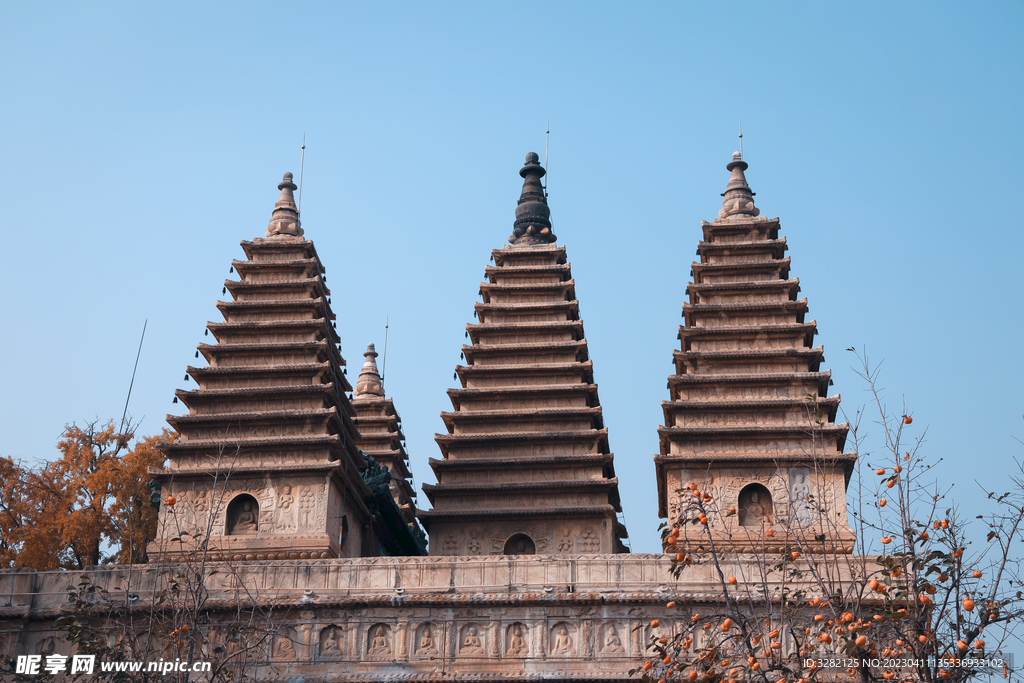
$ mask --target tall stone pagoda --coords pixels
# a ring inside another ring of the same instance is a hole
[[[186,368],[199,389],[177,391],[175,396],[189,408],[189,415],[166,417],[180,437],[164,446],[170,466],[152,473],[163,489],[157,537],[149,549],[150,560],[171,560],[198,538],[206,538],[213,557],[242,560],[318,559],[422,552],[390,494],[387,471],[373,465],[358,450],[354,408],[344,392],[352,390],[345,373],[324,268],[311,241],[305,240],[293,194],[296,187],[289,172],[278,187],[281,192],[264,238],[241,242],[247,260],[233,260],[232,269],[240,278],[224,282],[234,301],[216,303],[225,320],[206,324],[217,343],[198,345],[209,366]]]
[[[546,173],[535,153],[529,153],[520,174],[524,179],[509,247],[492,251],[493,266],[486,267],[487,281],[479,286],[483,301],[475,306],[478,323],[466,325],[470,344],[461,348],[467,365],[455,367],[461,386],[447,391],[455,410],[441,414],[449,433],[435,436],[444,458],[430,460],[439,483],[422,486],[434,509],[418,513],[429,531],[431,555],[544,554],[582,554],[627,552],[621,540],[627,533],[615,515],[621,511],[613,463],[576,296],[565,248],[556,246],[541,178]]]
[[[402,432],[401,419],[391,398],[386,398],[381,377],[376,362],[377,354],[374,344],[370,343],[364,353],[365,361],[356,383],[352,404],[355,413],[354,422],[357,428],[356,445],[365,455],[388,469],[391,475],[390,484],[391,495],[414,535],[421,537],[423,533],[416,522],[415,493],[411,482],[412,476],[409,467],[409,457],[403,444],[405,437]]]
[[[664,426],[659,428],[660,452],[656,457],[660,516],[675,520],[680,513],[680,489],[693,484],[710,493],[723,513],[734,507],[736,512],[711,521],[711,530],[721,549],[743,550],[790,543],[794,537],[819,539],[810,547],[852,549],[854,535],[848,526],[845,493],[856,455],[842,452],[849,425],[834,424],[841,396],[826,397],[831,372],[822,369],[823,347],[812,345],[817,322],[806,320],[807,299],[798,297],[799,280],[791,277],[786,237],[779,237],[780,219],[761,217],[743,172],[749,167],[738,151],[726,168],[731,172],[718,220],[702,222],[703,240],[698,243],[699,262],[693,263],[679,335],[682,348],[674,353],[676,372],[668,380],[671,400],[663,402]]]

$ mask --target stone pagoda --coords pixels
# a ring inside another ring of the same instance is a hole
[[[710,493],[724,515],[711,517],[711,532],[722,549],[744,550],[791,543],[795,538],[817,538],[817,545],[852,551],[853,533],[848,527],[845,492],[856,456],[842,452],[849,425],[835,423],[840,397],[827,395],[831,372],[822,369],[823,347],[812,345],[817,322],[806,320],[807,300],[799,297],[799,280],[791,277],[785,237],[779,237],[780,219],[761,217],[743,172],[749,167],[738,151],[726,168],[731,172],[718,220],[702,222],[703,240],[698,243],[699,262],[692,263],[692,282],[686,286],[690,301],[683,306],[684,324],[680,328],[681,349],[674,354],[676,372],[668,380],[671,400],[663,402],[664,426],[659,428],[660,452],[656,457],[660,516],[675,520],[680,513],[680,489],[693,484]]]
[[[210,366],[186,368],[199,389],[177,391],[175,396],[189,408],[189,415],[166,417],[179,436],[165,446],[169,467],[152,472],[162,488],[163,502],[159,513],[158,534],[148,553],[152,561],[171,560],[198,538],[208,538],[213,558],[243,560],[315,559],[423,552],[390,495],[387,472],[367,460],[358,450],[354,408],[344,392],[352,390],[346,378],[324,270],[312,241],[305,240],[293,194],[296,187],[289,172],[278,187],[281,192],[264,238],[241,242],[247,260],[231,263],[239,279],[224,282],[234,301],[216,303],[225,321],[207,323],[217,344],[200,344],[196,355],[203,354]]]
[[[520,175],[525,179],[509,246],[491,252],[494,265],[486,268],[487,281],[479,286],[483,301],[475,306],[478,323],[466,325],[470,344],[461,348],[467,365],[455,367],[461,386],[447,391],[455,410],[441,414],[449,433],[435,436],[444,458],[430,462],[439,483],[422,486],[434,508],[418,514],[429,531],[431,555],[544,554],[582,554],[627,552],[621,540],[627,533],[615,515],[621,511],[613,463],[571,273],[564,247],[556,246],[541,178],[546,174],[535,153],[528,154]]]
[[[391,495],[414,535],[421,538],[425,547],[426,540],[416,521],[415,494],[412,484],[412,475],[409,468],[409,457],[403,444],[405,437],[402,432],[401,419],[391,398],[386,398],[381,377],[376,364],[377,353],[374,344],[370,343],[364,353],[365,360],[357,381],[352,402],[355,413],[354,422],[358,430],[355,441],[356,445],[366,457],[372,458],[391,473],[390,486]]]

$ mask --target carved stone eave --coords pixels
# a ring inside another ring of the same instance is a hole
[[[712,222],[701,220],[701,227],[706,241],[711,235],[734,234],[742,234],[752,232],[778,232],[780,225],[780,217],[771,218],[760,216],[750,220],[738,219],[732,219],[728,220],[716,219]]]
[[[483,359],[503,356],[510,353],[520,353],[541,352],[552,353],[563,352],[575,354],[575,361],[581,363],[589,360],[586,339],[561,342],[549,342],[506,344],[489,344],[485,346],[462,345],[461,349],[464,357],[467,361],[472,363],[477,359]]]
[[[783,279],[749,282],[701,283],[687,283],[686,290],[690,296],[719,294],[737,290],[741,290],[745,293],[782,292],[788,294],[790,300],[795,300],[800,288],[798,278],[783,280]]]
[[[725,437],[752,437],[761,442],[794,437],[805,437],[810,441],[817,438],[836,439],[838,448],[842,449],[850,426],[844,423],[839,425],[824,425],[820,426],[779,424],[775,425],[729,425],[721,426],[713,425],[686,427],[658,427],[658,433],[665,447],[670,440],[678,443],[692,440],[719,439]]]
[[[490,422],[502,419],[516,419],[522,423],[533,423],[560,418],[584,418],[594,420],[597,428],[603,427],[599,423],[602,417],[602,409],[599,405],[593,407],[537,409],[532,409],[497,411],[470,411],[442,412],[441,417],[451,434],[454,430],[456,425],[469,423]]]
[[[791,260],[789,256],[766,261],[730,262],[717,262],[713,263],[697,261],[690,261],[691,277],[705,273],[754,274],[774,274],[783,279],[788,278],[791,264]]]
[[[524,511],[520,508],[491,508],[456,510],[417,510],[417,516],[426,527],[429,521],[434,522],[441,520],[457,520],[462,521],[480,518],[497,518],[502,517],[520,521],[566,516],[586,516],[596,514],[607,514],[613,517],[617,511],[614,506],[610,505],[554,507]]]
[[[463,444],[486,445],[514,442],[530,442],[551,443],[569,441],[574,441],[588,444],[594,453],[607,450],[607,428],[590,430],[568,431],[519,432],[504,432],[485,434],[435,434],[435,441],[447,458],[452,446]]]
[[[714,314],[718,317],[725,313],[749,313],[753,314],[778,313],[794,313],[798,315],[797,322],[803,322],[802,317],[807,311],[807,298],[794,301],[789,300],[772,302],[740,302],[733,304],[696,304],[684,303],[683,309],[687,322],[692,325],[691,318],[696,315],[707,314]]]
[[[529,275],[543,273],[561,273],[563,277],[563,282],[571,280],[571,266],[564,261],[565,255],[565,247],[558,247],[563,262],[557,264],[545,265],[489,266],[485,266],[485,275],[491,283],[495,283],[496,277],[499,273],[503,275]],[[492,250],[492,256],[505,254],[505,250]],[[535,250],[536,247],[529,247]],[[502,256],[501,261],[505,261]]]
[[[481,336],[486,333],[511,333],[528,331],[550,333],[567,332],[573,334],[575,340],[584,340],[583,325],[582,320],[568,320],[566,321],[542,322],[528,321],[520,322],[498,323],[467,324],[466,329],[473,344],[478,344]]]
[[[760,240],[741,242],[709,242],[699,241],[697,247],[697,254],[703,256],[725,252],[730,254],[767,252],[776,259],[781,259],[789,248],[785,236],[775,240]]]
[[[827,389],[831,382],[831,370],[816,372],[780,373],[734,374],[715,375],[701,374],[672,375],[668,377],[668,387],[673,390],[692,385],[698,385],[719,384],[725,386],[777,386],[784,385],[791,386],[796,382],[803,384],[812,391],[801,391],[804,396],[815,391],[819,397],[827,395]]]
[[[488,282],[479,284],[479,292],[483,298],[485,304],[489,304],[493,294],[523,294],[527,293],[548,294],[561,294],[565,297],[567,302],[579,303],[575,301],[575,282],[572,278],[553,283],[498,284]],[[481,304],[476,304],[478,311]]]
[[[515,256],[515,252],[543,252],[548,253],[554,256],[556,260],[555,266],[559,266],[566,263],[566,250],[565,246],[558,246],[554,244],[545,244],[543,245],[509,245],[505,246],[500,249],[491,249],[491,256],[494,262],[497,267],[502,267],[505,261]]]
[[[248,260],[253,260],[255,254],[261,251],[283,250],[292,251],[298,248],[302,249],[307,258],[315,259],[320,273],[325,270],[316,252],[313,242],[309,240],[298,240],[289,242],[258,237],[251,240],[244,240],[239,242]]]
[[[564,363],[543,363],[511,365],[488,364],[484,365],[456,366],[455,371],[458,375],[463,387],[468,389],[467,382],[474,378],[491,378],[510,375],[526,377],[533,376],[556,376],[579,375],[584,383],[591,384],[593,379],[593,366],[592,361],[588,360],[584,362]]]
[[[800,412],[808,416],[808,429],[813,429],[810,419],[809,410],[812,405],[806,398],[783,398],[777,399],[683,401],[662,401],[663,414],[666,425],[672,423],[674,416],[680,413],[688,413],[699,414],[712,411],[718,414],[733,414],[740,416],[756,411]],[[824,412],[824,416],[829,423],[835,421],[841,396],[837,394],[829,397],[816,399],[813,406]]]
[[[219,343],[228,343],[227,335],[256,337],[282,332],[304,330],[313,335],[322,330],[329,341],[338,346],[341,342],[340,337],[328,318],[286,321],[225,323],[208,322],[207,327]]]
[[[575,300],[568,301],[518,303],[513,304],[507,303],[496,304],[475,302],[474,307],[479,319],[483,320],[496,314],[501,314],[513,319],[517,316],[529,316],[564,312],[569,314],[571,319],[577,319],[579,311],[579,302]]]
[[[817,332],[817,322],[813,320],[800,323],[751,325],[737,326],[694,327],[683,325],[679,325],[677,338],[685,342],[695,338],[724,338],[750,341],[758,337],[767,337],[779,338],[794,335],[804,337],[803,345],[808,347],[813,343],[813,339]]]
[[[226,398],[257,398],[276,397],[306,394],[323,397],[332,395],[335,391],[335,385],[331,383],[318,384],[264,387],[247,387],[223,389],[185,390],[179,389],[175,390],[175,396],[190,409],[194,409],[204,403],[214,402]]]
[[[294,410],[238,413],[219,413],[177,416],[167,415],[167,421],[175,430],[182,432],[183,427],[197,425],[209,427],[220,426],[226,429],[233,424],[245,428],[260,426],[291,423],[296,420],[300,420],[325,426],[329,424],[336,430],[341,428],[341,418],[334,407],[310,410]],[[247,437],[242,436],[237,443],[243,443]]]
[[[524,492],[557,489],[566,491],[601,490],[609,490],[618,486],[617,478],[603,478],[605,479],[582,480],[508,482],[493,484],[423,484],[422,488],[433,505],[435,494],[452,495],[462,493],[474,493],[491,491],[516,492]]]
[[[597,384],[567,384],[565,385],[526,385],[511,387],[492,387],[448,389],[447,393],[454,407],[459,408],[463,402],[470,399],[487,398],[517,398],[541,395],[548,395],[552,397],[569,396],[584,394],[588,401],[587,405],[594,406],[599,405]]]
[[[259,261],[232,259],[232,268],[241,275],[257,271],[270,272],[292,272],[297,269],[301,269],[309,278],[322,277],[325,271],[321,262],[311,252],[308,258],[287,260]]]
[[[477,469],[489,470],[498,467],[513,469],[518,468],[527,469],[540,465],[600,464],[604,466],[605,476],[614,478],[613,453],[594,453],[596,454],[520,457],[500,457],[471,459],[461,458],[457,461],[453,460],[429,458],[429,463],[433,471],[446,468]]]

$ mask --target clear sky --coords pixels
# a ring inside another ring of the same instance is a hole
[[[346,358],[357,373],[367,341],[382,345],[386,314],[390,315],[386,386],[403,418],[417,483],[435,481],[426,460],[440,455],[432,435],[445,429],[440,418],[490,250],[504,245],[511,230],[525,152],[543,152],[545,120],[551,118],[550,201],[554,231],[568,248],[634,551],[657,551],[654,455],[684,294],[702,220],[716,217],[741,119],[748,175],[763,215],[780,216],[792,259],[845,409],[852,413],[866,398],[846,347],[863,347],[884,364],[883,384],[898,413],[904,398],[933,455],[946,459],[938,472],[966,504],[977,500],[975,480],[1001,489],[1023,437],[1021,132],[1024,6],[1019,2],[733,3],[343,3],[339,2],[3,3],[0,7],[0,197],[2,205],[0,453],[32,461],[52,457],[64,423],[120,418],[144,319],[149,325],[129,410],[146,434],[161,430],[177,389],[204,333],[241,240],[263,235],[284,170],[298,173],[300,137],[307,135],[302,219],[326,266]]]

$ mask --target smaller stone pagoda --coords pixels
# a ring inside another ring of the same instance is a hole
[[[414,535],[422,538],[425,547],[426,540],[416,521],[415,499],[416,495],[413,487],[408,455],[405,449],[400,417],[391,398],[386,398],[382,380],[376,364],[377,353],[374,344],[370,343],[364,353],[365,360],[357,381],[352,401],[352,405],[356,413],[354,421],[358,431],[355,441],[362,454],[387,468],[391,475],[389,487],[393,498]]]

